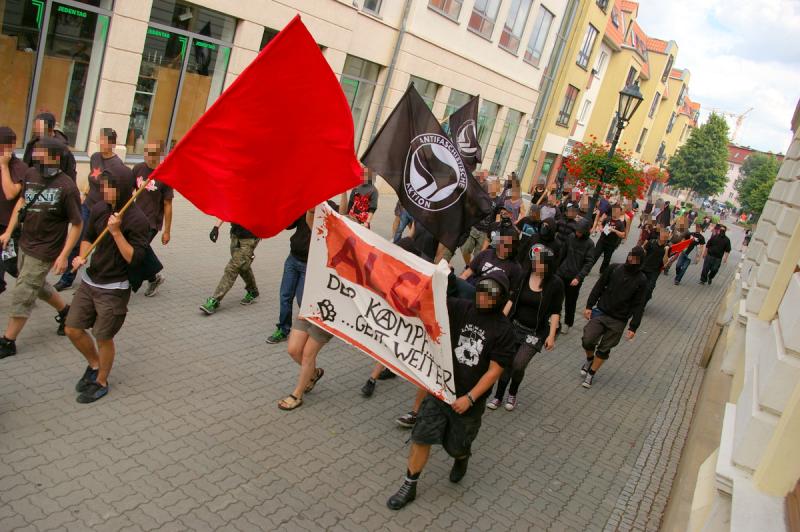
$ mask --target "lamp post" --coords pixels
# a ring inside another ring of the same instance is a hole
[[[616,112],[616,129],[614,137],[609,149],[607,160],[610,163],[614,156],[622,132],[644,99],[641,93],[638,84],[638,80],[632,84],[627,86],[619,92],[618,108]],[[597,204],[601,189],[605,182],[608,164],[602,175],[592,198],[592,212]]]

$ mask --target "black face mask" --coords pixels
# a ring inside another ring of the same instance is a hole
[[[641,264],[637,263],[633,263],[633,264],[626,262],[624,265],[625,271],[628,273],[635,273],[639,271],[641,267]]]
[[[37,162],[40,175],[45,179],[51,179],[57,176],[61,172],[60,168],[58,164],[52,165],[48,165],[41,162]]]

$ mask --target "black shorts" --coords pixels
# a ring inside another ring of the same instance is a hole
[[[442,445],[447,453],[454,458],[464,458],[470,455],[471,445],[478,433],[481,425],[481,419],[485,409],[485,398],[480,399],[464,414],[458,414],[446,403],[428,395],[424,400],[420,408],[412,433],[411,438],[414,443],[426,445]]]

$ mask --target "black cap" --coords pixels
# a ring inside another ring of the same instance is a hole
[[[52,130],[55,126],[56,121],[55,117],[52,113],[48,112],[42,112],[36,115],[35,120],[40,120],[44,121],[48,129]]]

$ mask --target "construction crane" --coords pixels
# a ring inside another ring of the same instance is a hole
[[[729,117],[734,120],[735,127],[734,127],[730,137],[730,142],[735,144],[735,141],[741,128],[744,119],[747,114],[755,109],[752,107],[742,113],[738,114],[731,112],[725,111],[718,109],[712,108],[711,111],[712,112],[720,115]]]

